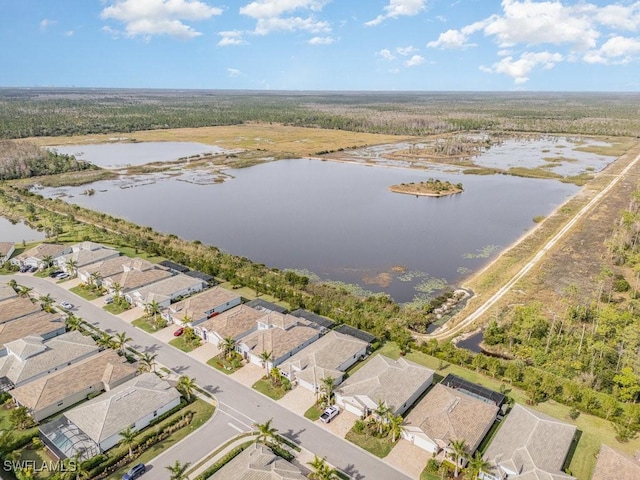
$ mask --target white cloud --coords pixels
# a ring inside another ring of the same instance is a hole
[[[529,79],[528,74],[537,67],[545,69],[550,69],[563,60],[563,56],[559,53],[543,52],[526,52],[521,55],[519,59],[515,59],[510,55],[493,64],[491,68],[481,67],[481,70],[490,73],[498,73],[505,74],[513,78],[516,84],[521,84],[526,83]]]
[[[331,31],[331,27],[327,22],[321,21],[317,21],[312,18],[290,17],[286,18],[276,17],[271,18],[258,19],[254,33],[261,35],[266,35],[275,31],[291,31],[301,30],[313,33],[322,33]]]
[[[602,25],[612,28],[615,28],[632,31],[636,31],[640,23],[640,2],[635,2],[626,6],[618,4],[607,5],[599,9],[596,14],[596,21]]]
[[[427,43],[427,47],[432,48],[455,49],[462,49],[476,46],[476,44],[470,43],[468,41],[469,36],[478,31],[482,30],[493,17],[489,17],[489,19],[479,21],[466,26],[459,30],[450,29],[443,33],[441,33],[436,41],[431,41]]]
[[[335,39],[333,37],[327,36],[323,37],[318,36],[311,38],[308,42],[309,44],[314,45],[328,45],[334,43]]]
[[[396,58],[393,54],[389,49],[383,49],[378,52],[376,52],[376,55],[381,57],[385,59],[386,60],[393,60]]]
[[[113,4],[103,9],[100,16],[104,19],[112,19],[125,23],[125,34],[130,37],[141,36],[167,35],[183,39],[196,37],[202,34],[182,21],[198,21],[205,20],[222,13],[220,8],[212,7],[205,3],[198,0],[116,0]]]
[[[323,33],[331,31],[331,27],[328,22],[316,20],[313,15],[304,18],[299,16],[282,16],[300,10],[314,12],[319,12],[329,0],[256,0],[243,7],[240,8],[240,13],[257,20],[254,33],[260,35],[266,35],[275,31],[295,31],[299,30],[314,33]]]
[[[65,36],[70,37],[74,35],[74,31],[73,30],[69,30],[65,32]]]
[[[396,18],[402,16],[414,16],[418,14],[426,8],[426,0],[389,0],[389,5],[385,6],[384,9],[385,13],[378,16],[374,19],[365,23],[366,26],[375,26],[381,24],[385,19]]]
[[[410,67],[412,67],[420,65],[425,61],[424,57],[423,57],[419,55],[413,55],[410,59],[405,62],[405,66]]]
[[[299,9],[304,9],[314,11],[320,11],[328,1],[326,0],[256,0],[245,6],[240,8],[240,13],[256,19],[263,18],[279,17],[286,13],[290,13]]]
[[[103,26],[100,30],[108,34],[113,38],[116,39],[120,37],[121,34],[122,33],[108,26]]]
[[[44,18],[46,19],[41,20],[40,24],[39,24],[41,29],[44,30],[45,30],[50,26],[55,24],[58,22],[55,20],[48,19]]]
[[[418,51],[418,49],[412,46],[409,46],[405,47],[397,47],[396,50],[397,53],[402,56],[407,56],[413,53]]]
[[[231,31],[222,31],[218,33],[222,38],[217,44],[217,46],[223,46],[240,45],[247,44],[243,37],[244,33],[242,31],[235,30]]]
[[[233,78],[238,77],[241,75],[241,71],[239,69],[231,68],[227,68],[228,76]]]
[[[640,40],[636,39],[619,36],[614,36],[605,42],[599,49],[590,51],[584,55],[583,60],[588,63],[599,63],[603,64],[620,63],[628,63],[634,55],[640,54]]]

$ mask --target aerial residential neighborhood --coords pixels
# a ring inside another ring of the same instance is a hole
[[[10,282],[0,284],[0,385],[16,411],[22,409],[31,420],[22,420],[39,437],[48,454],[61,461],[91,462],[93,475],[123,471],[139,464],[137,457],[148,459],[144,469],[152,468],[154,460],[134,438],[149,438],[150,425],[168,425],[165,438],[176,428],[187,428],[195,415],[191,408],[195,399],[223,411],[228,408],[216,396],[218,380],[229,379],[240,387],[262,392],[265,402],[281,403],[289,413],[334,437],[336,446],[347,440],[368,449],[364,436],[377,436],[392,449],[380,459],[389,471],[369,474],[375,478],[420,478],[432,465],[449,465],[451,475],[469,471],[482,480],[545,478],[576,478],[566,473],[566,461],[576,442],[576,426],[516,403],[508,403],[506,395],[451,374],[442,378],[432,369],[401,356],[391,359],[373,335],[305,310],[288,311],[285,307],[258,297],[251,299],[192,274],[177,264],[161,265],[121,255],[116,249],[89,242],[72,245],[43,244],[9,260],[17,270],[25,265],[37,266],[42,281],[30,287],[34,272],[21,273]],[[333,469],[317,452],[299,446],[271,423],[273,417],[248,422],[257,412],[243,412],[241,417],[227,410],[239,437],[220,453],[206,456],[188,478],[306,478],[319,468]],[[74,304],[85,302],[81,297],[98,293],[86,306],[106,313],[113,325],[130,326],[132,321],[147,322],[146,331],[168,349],[190,331],[196,341],[181,354],[199,361],[208,374],[194,379],[162,366],[155,349],[145,351],[124,333],[116,335],[93,325],[90,316],[78,320],[70,301],[54,302],[55,291],[76,292]],[[635,461],[603,444],[592,480],[607,478],[613,464],[633,466]],[[126,304],[115,315],[107,311],[115,294]],[[258,441],[247,446],[241,440],[245,434],[257,434]],[[162,478],[158,469],[144,474],[151,478]],[[349,479],[350,473],[336,469],[335,474]],[[179,444],[190,445],[189,434]],[[59,277],[58,270],[69,273],[69,277]],[[116,450],[118,460],[107,461]],[[217,444],[206,447],[215,453]],[[71,305],[71,311],[56,305]]]

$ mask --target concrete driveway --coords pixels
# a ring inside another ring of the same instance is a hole
[[[206,364],[208,360],[218,355],[221,351],[217,346],[209,342],[203,342],[203,344],[194,350],[189,353],[191,357],[202,362]]]
[[[241,368],[229,376],[234,380],[245,386],[251,388],[253,384],[262,378],[266,374],[265,369],[251,363],[247,363]]]
[[[281,405],[295,413],[302,415],[315,403],[315,395],[309,390],[300,386],[296,386],[277,402]]]
[[[164,343],[168,343],[175,338],[174,333],[179,327],[170,323],[169,326],[166,327],[153,333],[153,337]]]
[[[314,423],[327,430],[340,438],[344,438],[351,429],[356,421],[359,417],[352,413],[342,409],[340,413],[336,418],[332,419],[330,423],[326,424],[320,420],[316,420]]]
[[[140,318],[145,315],[144,310],[137,307],[133,307],[121,313],[117,317],[126,322],[130,323]]]
[[[384,460],[385,462],[401,471],[407,475],[415,479],[419,478],[432,454],[423,449],[416,446],[412,443],[404,439],[400,439],[396,445]]]

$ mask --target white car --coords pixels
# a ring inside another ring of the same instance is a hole
[[[325,423],[330,423],[331,420],[337,416],[340,412],[339,408],[336,406],[331,406],[324,410],[320,417],[320,420]]]
[[[67,273],[62,273],[57,275],[53,278],[55,278],[59,280],[68,278],[70,275]]]
[[[68,302],[64,301],[62,302],[60,302],[60,306],[65,309],[68,310],[69,310],[73,309],[74,305]]]

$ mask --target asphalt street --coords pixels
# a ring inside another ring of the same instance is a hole
[[[327,431],[307,419],[292,412],[272,400],[232,379],[175,348],[160,342],[156,338],[77,296],[48,279],[18,274],[4,277],[7,281],[14,277],[19,284],[32,288],[40,294],[50,294],[56,302],[67,301],[75,305],[73,312],[86,321],[111,334],[124,331],[132,340],[129,345],[139,351],[158,354],[156,361],[177,373],[195,378],[198,385],[216,396],[220,407],[210,421],[183,441],[168,449],[150,463],[152,468],[144,477],[149,480],[169,478],[165,467],[176,461],[196,463],[211,451],[241,431],[250,431],[252,422],[262,423],[273,418],[273,426],[283,435],[320,457],[326,457],[328,462],[356,479],[405,480],[409,477],[365,451]]]

